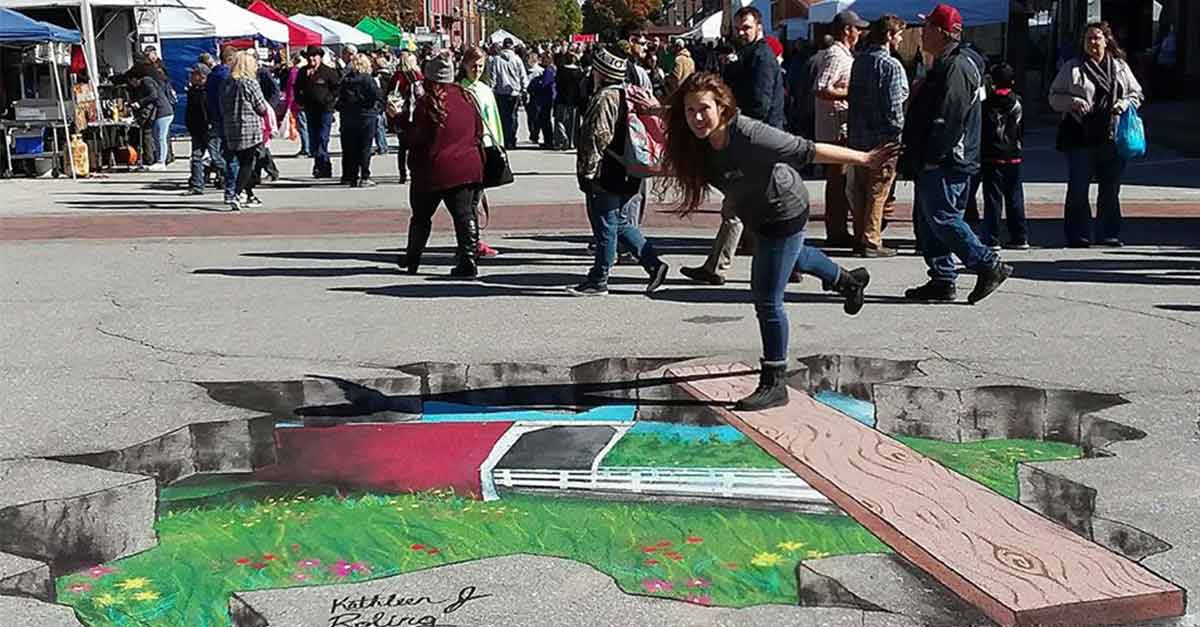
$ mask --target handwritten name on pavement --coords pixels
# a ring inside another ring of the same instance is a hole
[[[332,600],[328,627],[403,627],[408,626],[431,627],[458,627],[448,623],[438,622],[440,618],[455,613],[471,602],[490,597],[494,595],[479,593],[474,586],[466,586],[459,591],[456,599],[445,599],[435,600],[428,596],[405,596],[395,593],[389,595],[377,594],[371,596],[363,595],[359,597],[347,596]],[[383,609],[367,617],[364,612],[376,609]],[[402,612],[396,609],[416,609],[415,613]],[[440,615],[436,608],[441,608]]]

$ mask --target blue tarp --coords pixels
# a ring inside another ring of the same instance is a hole
[[[195,38],[167,39],[161,40],[161,56],[171,84],[175,90],[178,100],[175,106],[175,116],[172,122],[171,131],[173,136],[186,135],[187,86],[190,79],[191,68],[196,65],[200,54],[206,52],[218,58],[218,40],[213,37],[199,37]]]
[[[79,32],[34,20],[10,9],[0,8],[0,42],[11,43],[15,42],[28,43],[55,42],[79,44],[81,40]]]
[[[918,14],[929,14],[938,3],[937,0],[858,0],[851,2],[841,0],[837,2],[824,2],[816,4],[810,10],[824,7],[829,19],[819,19],[814,21],[828,22],[838,9],[850,9],[866,20],[872,21],[886,14],[895,14],[914,26],[921,23]],[[951,4],[960,11],[964,25],[968,27],[1007,23],[1009,19],[1010,0],[962,0]]]

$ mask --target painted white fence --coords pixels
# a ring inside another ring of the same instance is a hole
[[[498,487],[616,492],[640,494],[783,501],[811,504],[831,505],[830,501],[790,471],[785,469],[700,468],[607,467],[593,470],[493,469],[493,479]]]

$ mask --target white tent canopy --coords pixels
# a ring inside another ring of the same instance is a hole
[[[287,44],[288,40],[288,30],[286,25],[260,16],[244,9],[226,0],[202,0],[194,3],[196,8],[165,7],[160,11],[159,24],[160,36],[164,39],[174,39],[200,37],[233,38],[248,37],[259,35],[271,41]]]
[[[524,42],[511,33],[503,29],[499,29],[493,32],[489,38],[489,42],[496,44],[502,44],[505,39],[511,39],[515,45],[523,45]]]
[[[721,37],[721,31],[723,15],[720,11],[704,19],[701,23],[691,30],[678,36],[679,38],[688,39],[692,39],[699,38],[706,41],[716,40]]]
[[[320,16],[311,16],[303,14],[290,15],[290,19],[299,24],[320,33],[324,44],[329,45],[345,44],[360,45],[368,45],[374,43],[372,36],[344,23],[328,18]]]

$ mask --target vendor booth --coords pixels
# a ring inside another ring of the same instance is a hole
[[[498,29],[491,34],[489,38],[490,43],[499,45],[503,43],[505,39],[511,39],[514,45],[523,46],[524,42],[507,30],[502,29]]]
[[[373,36],[351,26],[326,17],[301,14],[291,15],[290,20],[321,34],[324,45],[334,47],[349,45],[362,46],[375,44],[375,40]]]
[[[324,42],[321,34],[311,29],[296,23],[262,0],[255,0],[247,8],[247,10],[258,15],[282,24],[288,28],[288,45],[293,48],[301,48],[311,45],[320,45]]]
[[[714,41],[720,39],[723,15],[720,11],[707,17],[698,25],[694,28],[678,36],[678,38],[689,40],[700,39],[706,41]]]
[[[11,102],[0,103],[0,109],[6,110],[11,106],[14,118],[0,120],[0,176],[10,176],[19,163],[30,173],[36,173],[38,162],[45,163],[57,175],[67,170],[65,151],[70,142],[69,120],[65,92],[66,70],[70,64],[70,46],[79,44],[82,36],[77,32],[34,20],[14,11],[0,8],[0,75],[5,83],[3,93],[12,95]]]

